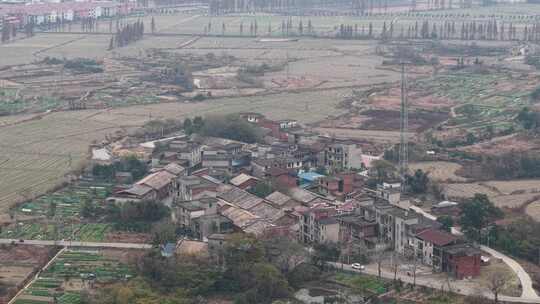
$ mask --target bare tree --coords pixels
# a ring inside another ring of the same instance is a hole
[[[409,269],[407,274],[413,277],[413,289],[416,285],[416,277],[418,269],[419,264],[419,260],[417,256],[416,252],[413,252],[408,255],[406,255],[407,259],[407,260],[409,263]]]
[[[493,293],[495,303],[498,303],[498,297],[501,292],[502,292],[509,280],[510,279],[507,273],[506,273],[498,271],[490,274],[488,278],[488,282],[487,282],[489,290]]]
[[[398,281],[397,280],[397,273],[401,264],[401,260],[400,256],[397,252],[393,251],[391,254],[391,268],[394,274],[394,282]]]
[[[388,257],[390,253],[389,251],[382,250],[378,250],[373,253],[372,258],[377,264],[378,275],[379,279],[382,277],[382,267],[383,263]]]

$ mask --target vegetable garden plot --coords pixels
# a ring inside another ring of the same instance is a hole
[[[67,251],[60,255],[55,262],[42,272],[39,278],[28,288],[24,292],[22,296],[16,300],[15,304],[32,304],[51,303],[56,299],[55,303],[72,304],[78,304],[81,300],[80,292],[85,284],[77,284],[84,282],[112,283],[130,278],[133,273],[131,269],[125,265],[111,258],[106,258],[101,254],[97,252],[92,252],[77,250],[73,251]],[[81,286],[81,290],[73,290],[73,286]],[[65,287],[69,285],[69,292]]]

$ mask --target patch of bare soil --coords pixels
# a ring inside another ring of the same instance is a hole
[[[361,127],[364,129],[373,130],[400,130],[400,110],[368,110],[361,113],[360,117],[364,116],[368,118],[363,123]],[[426,130],[448,119],[449,115],[443,112],[419,111],[411,111],[409,114],[409,130],[419,132]]]
[[[500,155],[505,154],[511,152],[540,152],[540,140],[536,138],[531,138],[525,135],[514,134],[512,135],[506,136],[493,139],[489,141],[480,143],[473,145],[460,148],[458,150],[479,154],[488,155]]]
[[[527,205],[525,209],[525,213],[532,218],[537,221],[540,222],[540,200],[537,200]]]
[[[151,237],[149,234],[141,233],[136,233],[116,232],[110,232],[112,233],[107,233],[105,239],[106,242],[129,243],[148,243],[151,241]]]
[[[464,182],[468,180],[461,176],[456,173],[462,166],[460,164],[456,163],[440,161],[428,161],[426,162],[410,163],[409,168],[413,171],[420,169],[425,172],[428,172],[431,179],[438,181],[451,182],[449,181],[458,182]]]
[[[477,280],[479,281],[480,286],[484,287],[485,289],[489,289],[489,281],[490,277],[497,274],[504,273],[509,279],[505,285],[501,293],[508,296],[521,296],[521,291],[520,280],[512,269],[501,260],[492,258],[490,262],[490,265],[482,267],[480,276]]]

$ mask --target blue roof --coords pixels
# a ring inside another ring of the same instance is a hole
[[[298,175],[300,179],[305,180],[309,182],[312,182],[319,178],[321,178],[325,176],[320,174],[319,174],[315,172],[305,172]]]
[[[162,254],[167,255],[172,255],[174,252],[176,247],[174,243],[167,243],[166,245],[162,247]]]

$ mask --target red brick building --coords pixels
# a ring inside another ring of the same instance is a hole
[[[452,246],[445,247],[443,250],[443,271],[447,271],[457,279],[472,278],[476,277],[480,275],[481,259],[481,251],[470,244],[459,244]]]
[[[297,186],[297,179],[296,174],[292,171],[280,168],[270,168],[266,173],[266,177],[270,179],[276,186],[281,187],[288,188],[292,188]]]
[[[334,176],[331,176],[318,179],[318,192],[324,195],[331,195],[343,201],[348,194],[354,192],[354,181],[355,173],[342,173]]]

